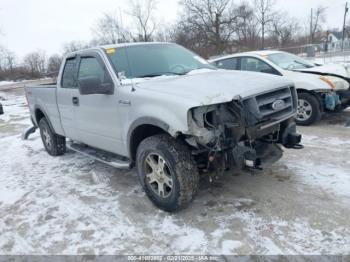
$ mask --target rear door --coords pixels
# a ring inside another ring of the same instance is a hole
[[[64,132],[66,137],[74,140],[78,140],[79,138],[77,131],[78,128],[76,120],[76,106],[74,99],[78,94],[78,88],[76,76],[77,68],[77,57],[71,57],[66,59],[60,82],[57,83],[57,102],[59,110],[61,122]]]
[[[88,145],[114,153],[121,154],[123,146],[121,136],[121,125],[119,115],[119,106],[117,97],[118,95],[115,88],[113,95],[101,94],[97,94],[85,95],[77,94],[77,98],[79,105],[77,108],[77,117],[79,140]],[[96,52],[91,52],[80,56],[79,61],[79,65],[77,75],[78,80],[91,77],[97,77],[101,80],[101,84],[110,83],[116,87],[117,83],[114,83],[112,79],[111,74],[105,65],[100,55]]]

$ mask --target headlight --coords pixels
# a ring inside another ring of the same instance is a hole
[[[349,89],[349,83],[346,81],[338,77],[330,76],[320,76],[320,78],[319,79],[325,82],[334,90],[344,90]]]

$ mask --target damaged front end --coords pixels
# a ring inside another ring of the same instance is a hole
[[[297,95],[294,87],[284,87],[252,97],[232,101],[227,103],[198,107],[190,110],[188,116],[189,129],[191,135],[186,138],[187,143],[193,148],[193,154],[195,155],[200,168],[207,170],[212,169],[219,169],[226,170],[230,168],[247,169],[261,169],[272,164],[282,157],[282,150],[279,144],[287,148],[300,148],[301,135],[296,132],[296,126],[294,121],[297,105]]]
[[[344,108],[344,109],[350,106],[350,90],[330,91],[320,90],[316,90],[316,93],[319,94],[319,99],[323,106],[326,111],[331,111],[329,112],[335,111],[338,109]]]

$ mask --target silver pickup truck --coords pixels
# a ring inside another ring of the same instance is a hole
[[[259,169],[276,161],[283,155],[280,144],[288,148],[299,148],[301,137],[296,131],[294,120],[297,107],[297,95],[292,83],[280,77],[247,72],[219,70],[200,57],[179,45],[167,43],[136,43],[99,47],[80,51],[69,54],[64,58],[56,84],[27,87],[26,94],[33,122],[35,126],[40,128],[41,137],[45,148],[50,155],[57,156],[66,153],[66,144],[70,148],[118,168],[130,168],[136,166],[140,182],[147,195],[157,207],[167,211],[175,211],[186,206],[196,194],[200,174],[216,174],[233,168],[250,170]]]

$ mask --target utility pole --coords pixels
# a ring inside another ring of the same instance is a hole
[[[344,51],[344,44],[345,32],[345,28],[346,20],[347,12],[349,11],[348,4],[347,2],[346,2],[344,14],[343,26],[342,35],[341,51]]]
[[[313,40],[313,10],[311,7],[310,25],[310,44],[312,44]]]

